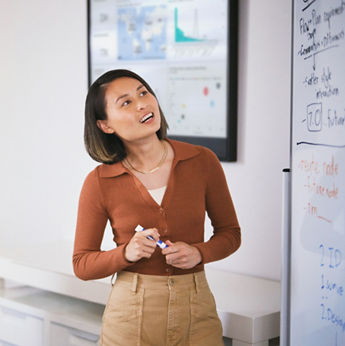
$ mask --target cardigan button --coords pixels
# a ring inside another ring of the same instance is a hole
[[[165,209],[161,208],[159,210],[161,214],[164,214],[164,210]]]

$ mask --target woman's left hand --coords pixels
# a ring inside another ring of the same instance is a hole
[[[190,269],[194,267],[202,261],[202,257],[198,249],[186,243],[182,242],[177,242],[173,243],[168,240],[166,243],[168,247],[162,250],[162,254],[166,256],[166,263],[175,267],[182,269]]]

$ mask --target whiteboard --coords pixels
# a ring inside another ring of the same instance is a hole
[[[292,142],[291,147],[292,159],[291,262],[291,322],[290,337],[291,345],[316,346],[314,345],[335,346],[345,345],[345,2],[341,0],[294,0],[293,12],[292,119]]]

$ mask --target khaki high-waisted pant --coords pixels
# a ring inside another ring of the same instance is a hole
[[[214,299],[207,282],[204,272],[183,275],[165,276],[145,275],[123,271],[119,273],[111,292],[104,312],[101,339],[101,345],[106,346],[203,346],[223,346],[221,322],[218,317]]]

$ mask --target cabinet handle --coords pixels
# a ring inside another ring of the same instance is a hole
[[[5,307],[1,307],[1,312],[2,310],[3,315],[11,316],[12,317],[19,318],[23,320],[27,317],[27,315],[18,311]]]
[[[69,340],[72,345],[84,346],[89,345],[94,345],[98,341],[99,337],[98,335],[91,334],[80,330],[74,329],[70,329],[70,333]]]

